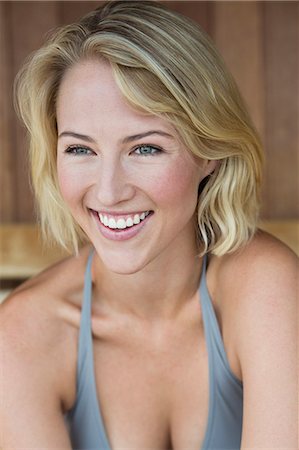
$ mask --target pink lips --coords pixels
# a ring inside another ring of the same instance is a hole
[[[153,214],[153,212],[149,212],[151,213],[143,220],[138,224],[126,229],[122,230],[116,230],[110,229],[101,223],[101,222],[96,211],[92,211],[92,213],[96,220],[98,224],[101,234],[107,239],[115,241],[122,241],[130,239],[137,235],[147,223]]]

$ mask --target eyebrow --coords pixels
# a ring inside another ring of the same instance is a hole
[[[88,142],[95,143],[95,141],[90,137],[86,135],[77,133],[70,131],[64,131],[58,135],[58,138],[65,137],[63,136],[68,136],[76,138],[87,141]]]
[[[161,130],[151,130],[146,132],[138,134],[125,137],[122,142],[126,144],[136,140],[139,140],[152,135],[159,135],[166,138],[175,139],[173,138],[175,137],[168,133]],[[59,138],[66,136],[68,136],[84,140],[91,143],[95,143],[94,139],[87,135],[77,133],[70,131],[65,131],[61,133],[60,133],[58,137]]]
[[[152,135],[160,135],[160,136],[169,138],[174,139],[174,137],[170,134],[161,130],[150,130],[150,131],[134,135],[124,138],[123,143],[128,143],[137,140],[139,140]]]

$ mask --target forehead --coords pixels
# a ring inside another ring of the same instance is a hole
[[[123,96],[115,81],[112,69],[109,63],[105,61],[91,60],[79,62],[65,73],[58,92],[57,105],[57,120],[59,128],[66,126],[80,127],[84,122],[84,126],[100,128],[111,128],[115,126],[127,128],[146,125],[158,127],[174,132],[174,128],[166,119],[134,109]]]

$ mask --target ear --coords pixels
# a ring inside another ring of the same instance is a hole
[[[217,168],[219,164],[219,160],[205,160],[205,161],[203,165],[203,169],[204,177],[205,177],[209,175]]]

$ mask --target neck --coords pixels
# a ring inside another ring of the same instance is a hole
[[[92,275],[94,283],[94,300],[101,311],[108,314],[115,313],[123,314],[150,322],[160,320],[176,318],[182,310],[197,294],[202,266],[202,259],[198,255],[197,246],[194,239],[184,246],[177,245],[160,255],[139,272],[127,275],[119,274],[109,271],[103,264],[97,254],[94,257]]]

